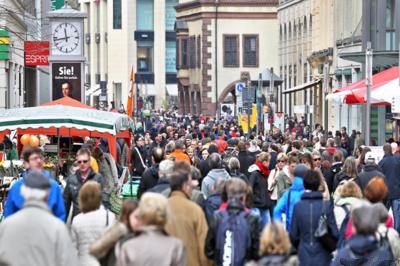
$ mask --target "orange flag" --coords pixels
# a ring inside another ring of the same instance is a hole
[[[127,112],[128,116],[131,117],[133,116],[134,94],[134,75],[133,66],[131,70],[130,77],[131,87],[128,95]]]

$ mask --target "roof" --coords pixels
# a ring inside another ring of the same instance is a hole
[[[79,107],[75,107],[60,105],[49,105],[47,106],[42,106],[26,108],[21,108],[7,109],[0,112],[0,132],[7,130],[49,128],[59,128],[63,127],[68,128],[82,129],[115,135],[119,132],[133,127],[133,121],[126,115],[111,112],[101,111],[94,109],[84,109]]]
[[[66,106],[83,108],[90,109],[95,109],[94,107],[90,106],[87,105],[70,97],[66,97],[68,96],[61,98],[54,101],[48,102],[41,105],[42,106],[46,106],[61,105]]]

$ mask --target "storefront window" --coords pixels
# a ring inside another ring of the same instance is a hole
[[[153,72],[153,45],[152,43],[144,42],[138,42],[137,53],[137,66],[138,72]]]

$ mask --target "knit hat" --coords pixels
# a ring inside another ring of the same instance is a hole
[[[25,177],[24,184],[25,186],[33,189],[37,189],[44,190],[49,189],[51,185],[49,179],[44,176],[42,172],[35,170],[31,171],[30,171],[26,178]]]
[[[309,170],[309,168],[304,164],[298,164],[295,168],[294,172],[294,176],[297,177],[304,178],[304,177],[307,173]]]

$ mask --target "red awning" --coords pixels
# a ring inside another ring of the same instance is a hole
[[[364,79],[345,87],[339,89],[334,93],[347,93],[344,97],[343,102],[347,104],[364,104],[366,101],[366,88],[365,79]],[[400,67],[396,66],[373,75],[372,80],[372,85],[371,92],[378,89],[384,85],[394,80],[399,78],[399,73]],[[387,105],[388,103],[384,101],[377,99],[372,98],[371,102],[376,105]]]
[[[95,109],[94,107],[90,106],[87,105],[70,97],[66,96],[66,97],[61,98],[54,101],[48,102],[41,105],[42,106],[48,106],[59,105],[75,107],[90,109]]]

